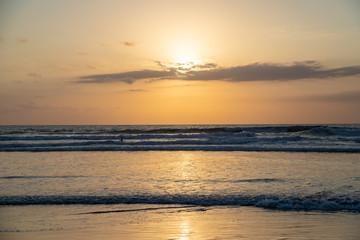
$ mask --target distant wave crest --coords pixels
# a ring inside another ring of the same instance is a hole
[[[0,126],[0,151],[32,151],[36,152],[59,151],[184,151],[278,151],[301,152],[360,152],[360,125],[177,125],[173,126],[31,126]]]

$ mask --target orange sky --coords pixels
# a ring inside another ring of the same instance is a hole
[[[135,0],[123,1],[67,0],[59,1],[37,0],[2,0],[0,4],[0,124],[246,124],[269,123],[360,123],[360,14],[360,3],[351,0],[285,1],[238,1],[234,0],[210,1],[155,1]]]

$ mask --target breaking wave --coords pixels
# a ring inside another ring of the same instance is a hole
[[[156,150],[179,151],[183,150],[190,151],[280,151],[313,152],[360,152],[360,125],[186,125],[164,126],[157,126],[0,126],[0,151],[32,151],[36,152],[57,151],[143,151]]]
[[[360,200],[352,197],[343,195],[335,196],[323,196],[319,195],[303,196],[277,196],[265,195],[253,196],[231,195],[193,195],[180,194],[176,195],[132,195],[128,196],[124,195],[114,196],[6,196],[0,197],[0,205],[48,205],[87,204],[183,204],[201,206],[217,206],[221,205],[252,206],[268,209],[285,210],[299,210],[310,211],[314,210],[327,211],[343,211],[360,212]]]

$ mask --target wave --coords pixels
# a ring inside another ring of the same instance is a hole
[[[139,138],[135,139],[138,141],[125,141],[124,143],[122,139],[93,140],[81,141],[72,141],[68,142],[64,141],[54,142],[44,141],[35,143],[31,142],[24,142],[16,143],[18,142],[4,143],[0,144],[0,148],[25,148],[34,147],[38,148],[43,147],[55,147],[78,146],[98,145],[111,146],[135,146],[154,145],[152,146],[161,145],[200,145],[211,144],[216,145],[227,144],[232,145],[249,143],[254,142],[272,143],[277,142],[287,142],[298,141],[302,139],[302,138],[298,136],[292,137],[278,137],[250,139],[247,137],[231,136],[233,137],[214,136],[207,138],[200,136],[190,136],[192,137],[181,138],[171,137],[165,138],[165,142],[162,138],[151,138],[147,139]],[[134,140],[134,138],[129,138],[128,140]]]
[[[115,126],[111,127],[101,126],[74,126],[62,127],[60,128],[56,126],[41,126],[37,127],[27,128],[23,126],[14,126],[22,129],[16,131],[8,129],[10,126],[2,126],[2,133],[8,135],[20,134],[29,133],[50,133],[54,134],[58,133],[75,134],[152,134],[163,133],[167,134],[174,133],[218,133],[222,132],[229,133],[236,133],[244,131],[239,127],[206,127],[206,125],[198,125],[193,127],[191,126],[189,127],[185,125],[173,126],[149,126],[143,125],[145,126],[133,126],[129,127],[125,126]]]
[[[218,125],[168,125],[150,125],[126,126],[122,125],[116,126],[79,126],[76,125],[72,126],[35,126],[31,127],[23,126],[0,126],[0,133],[4,135],[15,135],[28,133],[31,134],[38,133],[57,134],[80,135],[87,134],[91,135],[104,134],[162,134],[189,133],[240,133],[245,131],[252,132],[282,133],[315,132],[322,132],[332,134],[348,135],[349,134],[352,136],[359,135],[360,130],[358,125]]]
[[[117,213],[122,212],[120,213],[127,212],[132,212],[147,211],[162,210],[177,209],[178,211],[182,211],[193,208],[198,208],[193,210],[196,211],[205,211],[208,209],[200,208],[194,204],[194,206],[190,205],[185,205],[187,206],[176,206],[170,207],[172,206],[162,207],[143,208],[137,209],[129,209],[113,210],[101,211],[97,211],[85,212],[76,214],[76,215],[93,214],[115,213]]]
[[[284,182],[284,180],[283,179],[265,178],[256,178],[254,179],[249,179],[231,180],[223,180],[219,179],[213,180],[202,180],[203,182],[226,183],[261,183],[280,182]],[[198,180],[186,179],[184,180],[176,180],[173,182],[198,182]]]
[[[353,197],[344,195],[324,196],[318,194],[306,196],[277,196],[265,195],[253,196],[231,195],[224,196],[222,195],[193,195],[180,194],[176,195],[132,195],[128,196],[124,195],[114,196],[4,196],[0,197],[0,205],[53,205],[88,204],[88,205],[101,204],[182,204],[198,206],[253,206],[267,209],[286,210],[298,210],[311,211],[315,210],[326,211],[345,211],[360,212],[360,200]]]
[[[80,176],[70,175],[66,175],[64,176],[6,176],[0,177],[0,179],[44,179],[61,178],[78,178],[89,177],[87,176]]]
[[[303,152],[336,153],[360,153],[360,147],[341,147],[333,146],[335,147],[327,146],[250,146],[228,145],[170,145],[172,144],[164,145],[151,145],[130,145],[104,146],[100,145],[86,146],[82,145],[77,147],[76,146],[44,147],[39,146],[31,147],[0,148],[0,152],[61,152],[84,151],[233,151],[266,152]]]
[[[223,146],[219,145],[215,146],[208,145],[188,146],[176,146],[172,145],[166,146],[136,146],[93,146],[89,147],[85,146],[77,147],[33,147],[25,148],[4,148],[0,149],[0,152],[63,152],[86,151],[236,151],[259,152],[297,152],[340,153],[360,153],[360,148],[348,148],[314,147],[274,147],[258,146],[260,147],[252,146],[247,147],[237,146],[230,146],[232,145]]]
[[[202,125],[181,125],[179,126],[40,126],[36,127],[14,126],[0,126],[0,151],[32,151],[36,152],[53,151],[147,151],[151,150],[158,151],[194,151],[198,150],[205,151],[280,151],[303,152],[360,152],[360,125],[224,125],[220,126]]]

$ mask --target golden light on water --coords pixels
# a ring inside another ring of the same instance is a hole
[[[180,228],[179,230],[181,231],[179,239],[182,240],[187,240],[191,239],[189,237],[190,233],[189,224],[187,221],[184,221],[180,223],[179,228]]]
[[[197,172],[196,171],[193,161],[194,161],[194,155],[190,152],[183,152],[181,155],[181,161],[179,161],[178,172],[179,170],[179,177],[183,178],[181,179],[184,180],[190,180],[195,177],[197,177],[193,175]]]

